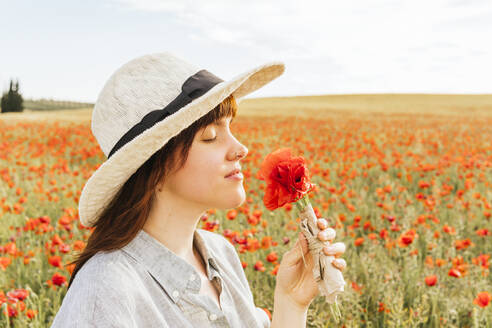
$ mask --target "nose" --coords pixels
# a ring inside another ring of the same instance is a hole
[[[248,153],[248,148],[244,145],[231,133],[229,134],[230,138],[230,140],[229,138],[231,144],[229,153],[228,154],[229,159],[233,161],[237,161],[245,157]]]
[[[242,144],[238,142],[239,143],[239,147],[236,147],[232,152],[232,160],[239,160],[245,157],[247,157],[246,156],[248,152],[248,148]]]

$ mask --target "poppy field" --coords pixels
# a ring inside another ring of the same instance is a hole
[[[299,231],[299,219],[296,208],[289,204],[274,211],[267,210],[263,203],[265,184],[256,174],[264,156],[278,148],[289,147],[295,156],[304,156],[315,188],[308,196],[317,216],[326,218],[337,233],[336,240],[346,243],[345,290],[338,301],[343,318],[340,323],[334,323],[327,303],[321,298],[315,299],[308,310],[308,327],[492,327],[492,277],[490,270],[492,251],[492,115],[376,113],[349,115],[339,112],[327,113],[323,115],[297,117],[277,116],[270,117],[238,116],[231,127],[232,132],[250,151],[242,163],[246,200],[240,207],[228,210],[211,209],[201,218],[200,227],[223,235],[236,247],[257,304],[271,316],[276,273],[283,253],[291,248]],[[90,130],[90,121],[38,120],[0,120],[0,327],[49,327],[63,299],[73,267],[67,265],[84,247],[92,229],[82,226],[78,219],[77,204],[84,183],[105,158]]]

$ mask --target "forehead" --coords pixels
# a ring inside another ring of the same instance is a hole
[[[219,122],[214,122],[213,125],[218,126],[224,125],[228,120],[232,122],[233,118],[231,117],[224,117],[220,119]]]

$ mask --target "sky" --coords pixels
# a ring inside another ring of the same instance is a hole
[[[226,80],[260,65],[273,61],[283,61],[286,67],[284,74],[245,98],[332,94],[379,93],[406,93],[477,94],[492,93],[492,6],[489,0],[364,0],[307,0],[299,1],[281,0],[216,0],[198,1],[116,0],[54,1],[0,0],[0,85],[5,92],[8,88],[10,79],[18,80],[23,97],[89,102],[94,103],[100,91],[111,74],[127,61],[144,54],[167,51]]]

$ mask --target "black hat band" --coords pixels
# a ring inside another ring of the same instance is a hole
[[[218,83],[223,82],[223,80],[208,71],[204,69],[191,76],[183,83],[181,93],[163,109],[154,110],[145,115],[140,122],[139,122],[126,133],[122,136],[109,153],[108,158],[110,158],[116,151],[139,135],[147,129],[150,128],[170,115],[189,104],[193,100],[203,95]]]

